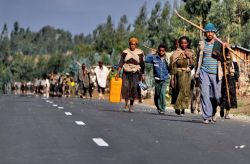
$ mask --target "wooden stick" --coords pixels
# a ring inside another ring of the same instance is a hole
[[[202,31],[205,32],[205,30],[199,26],[187,19],[182,16],[175,10],[176,15],[183,20],[197,28]],[[232,50],[229,46],[228,48],[226,44],[226,49],[227,47],[230,51],[244,62],[245,62],[245,60],[239,56],[239,55],[234,52],[234,50]],[[214,38],[223,45],[225,45],[225,44],[221,39],[217,38],[216,34],[215,36],[214,34]]]
[[[176,15],[182,19],[183,20],[187,22],[200,30],[204,32],[205,32],[205,30],[199,26],[187,19],[180,15],[177,11],[176,9],[175,11]]]
[[[81,66],[81,65],[77,60],[75,63],[80,66]]]
[[[142,46],[151,50],[158,53],[158,50],[157,50],[153,48],[151,48],[147,46],[144,44]]]
[[[223,56],[224,60],[223,65],[224,71],[224,75],[226,86],[226,92],[228,100],[229,108],[231,106],[230,103],[231,105],[230,100],[230,94],[228,84],[228,82],[226,70],[226,58],[225,51],[225,47],[223,44]]]

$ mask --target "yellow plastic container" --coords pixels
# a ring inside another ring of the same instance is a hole
[[[121,102],[121,94],[122,84],[122,80],[121,78],[117,78],[117,81],[114,76],[111,80],[110,85],[110,94],[109,98],[110,102],[117,103]]]
[[[74,87],[75,86],[75,82],[71,82],[71,86]]]

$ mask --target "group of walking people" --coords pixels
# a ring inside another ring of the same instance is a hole
[[[110,83],[112,78],[116,76],[117,72],[116,66],[114,65],[109,69],[108,67],[104,65],[103,61],[99,61],[97,66],[90,70],[87,69],[85,63],[82,63],[77,75],[77,79],[79,87],[78,92],[79,90],[78,96],[79,94],[80,98],[87,98],[87,92],[89,93],[89,97],[92,98],[93,96],[93,90],[96,86],[98,93],[98,99],[100,100],[104,100],[105,98],[106,87],[110,84],[107,83]]]
[[[25,83],[20,84],[20,88],[16,83],[14,89],[18,91],[19,87],[24,95],[28,89],[30,93],[39,94],[45,97],[72,97],[89,98],[93,98],[94,88],[97,88],[99,94],[98,97],[100,99],[104,99],[104,95],[107,84],[111,78],[115,76],[117,72],[114,65],[110,70],[108,67],[104,66],[102,61],[99,61],[97,66],[93,66],[90,70],[86,67],[85,63],[78,63],[79,67],[78,72],[73,76],[69,73],[62,74],[58,73],[52,73],[49,75],[44,75],[42,79],[36,79],[28,85]]]
[[[203,123],[207,124],[216,122],[216,110],[219,105],[220,109],[220,116],[229,119],[229,112],[230,108],[237,108],[236,89],[236,83],[239,77],[239,70],[237,62],[231,53],[227,50],[228,44],[220,44],[216,38],[216,32],[217,30],[214,24],[208,23],[205,27],[205,38],[199,42],[197,53],[196,55],[191,48],[191,41],[187,36],[183,36],[178,39],[178,46],[171,56],[169,62],[166,58],[166,47],[164,44],[160,44],[157,50],[148,55],[144,55],[144,52],[138,48],[138,39],[133,37],[129,39],[129,48],[125,49],[122,53],[117,74],[117,78],[120,74],[121,70],[123,70],[121,75],[122,81],[122,96],[125,100],[125,108],[130,112],[134,112],[133,106],[134,102],[139,96],[139,82],[145,80],[145,63],[152,64],[153,68],[154,83],[155,87],[154,102],[159,114],[164,114],[166,109],[166,93],[167,81],[170,76],[171,102],[177,115],[185,115],[185,109],[189,108],[191,100],[193,100],[192,95],[191,82],[193,78],[195,88],[198,88],[199,93],[194,93],[199,96],[200,105],[202,111]]]
[[[197,105],[200,101],[200,106],[202,113],[203,123],[207,124],[216,122],[216,117],[217,107],[220,107],[220,116],[226,119],[230,119],[229,114],[230,108],[237,108],[236,87],[236,83],[239,77],[239,68],[236,60],[226,47],[231,46],[226,43],[222,44],[216,40],[216,28],[214,24],[208,23],[205,27],[205,37],[199,43],[196,54],[191,48],[191,40],[186,36],[182,36],[175,42],[176,48],[173,52],[170,57],[166,57],[166,45],[160,44],[157,49],[152,49],[151,53],[147,55],[138,47],[139,40],[135,37],[129,38],[129,47],[122,52],[118,67],[113,67],[109,70],[100,60],[97,66],[89,71],[86,67],[85,63],[79,64],[80,68],[77,75],[77,83],[67,73],[65,77],[58,78],[52,85],[46,84],[52,88],[54,94],[61,84],[62,94],[73,94],[74,86],[78,86],[78,94],[81,98],[85,98],[88,92],[91,99],[93,96],[93,88],[96,86],[98,90],[98,98],[103,100],[107,82],[114,78],[122,77],[122,86],[121,93],[122,97],[125,101],[124,109],[129,112],[134,112],[134,101],[137,99],[141,100],[141,95],[142,85],[145,80],[145,63],[151,64],[153,69],[154,87],[154,103],[159,114],[163,115],[166,111],[166,90],[169,80],[171,98],[171,102],[176,114],[181,116],[185,115],[185,110],[190,108],[191,102],[191,112],[198,110]]]

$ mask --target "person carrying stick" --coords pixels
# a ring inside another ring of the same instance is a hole
[[[198,66],[197,70],[195,74],[196,77],[199,78],[201,93],[201,107],[203,115],[204,123],[206,124],[216,122],[216,116],[215,118],[216,109],[220,102],[221,94],[221,86],[223,74],[222,61],[223,63],[223,49],[221,44],[215,39],[215,35],[217,30],[213,23],[209,23],[205,25],[205,33],[206,39],[199,42],[198,53]]]

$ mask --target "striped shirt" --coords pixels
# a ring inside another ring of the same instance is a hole
[[[205,41],[205,45],[203,53],[203,61],[201,67],[205,72],[213,74],[217,74],[218,64],[218,63],[217,59],[213,58],[212,55],[212,54],[214,43],[213,44],[209,44],[206,42]]]

